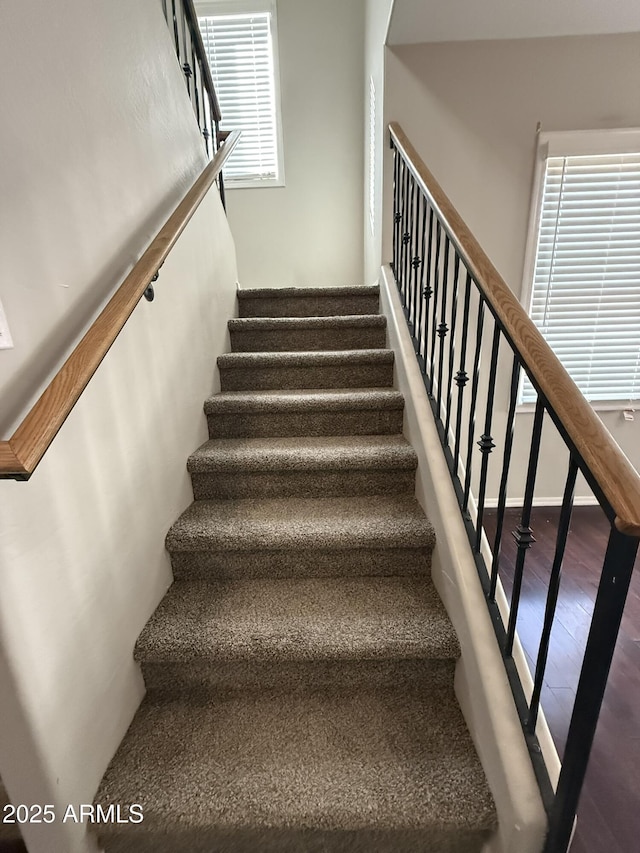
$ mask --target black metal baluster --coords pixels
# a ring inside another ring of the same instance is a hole
[[[200,107],[200,96],[199,89],[203,91],[203,76],[196,59],[195,46],[192,41],[192,59],[194,74],[194,81],[193,85],[194,89],[195,106],[197,123],[200,130],[202,130]],[[200,74],[197,73],[200,69]]]
[[[405,306],[404,293],[405,280],[404,277],[405,265],[405,261],[407,250],[407,242],[405,239],[407,212],[407,183],[408,169],[403,158],[402,162],[401,185],[401,191],[402,203],[401,212],[402,216],[400,224],[400,242],[401,246],[400,255],[400,274],[398,280],[399,288],[402,298],[403,310]]]
[[[206,88],[204,91],[205,96],[203,102],[203,130],[202,132],[205,143],[205,149],[208,157],[210,160],[212,156],[211,147],[210,149],[212,135],[210,131],[211,103],[209,92]]]
[[[465,474],[465,482],[462,509],[464,514],[468,514],[468,506],[471,482],[473,441],[475,428],[475,417],[477,402],[482,342],[484,315],[484,298],[479,294],[478,315],[476,329],[476,342],[473,371],[472,392],[470,407]]]
[[[627,536],[612,526],[582,666],[555,799],[549,819],[549,829],[543,853],[557,853],[568,849],[581,790],[583,784],[613,655],[638,548],[638,539]]]
[[[530,527],[530,523],[542,430],[544,413],[544,400],[538,395],[535,411],[525,492],[521,520],[513,534],[517,544],[517,553],[512,594],[511,598],[509,620],[505,648],[505,656],[511,656],[513,648],[526,553],[528,549],[535,540]]]
[[[419,334],[418,307],[420,288],[420,268],[422,264],[422,257],[420,254],[420,216],[422,195],[418,186],[416,192],[414,211],[414,222],[412,243],[413,249],[412,265],[413,271],[412,307],[414,347],[417,353],[419,349]]]
[[[449,371],[447,387],[446,419],[445,424],[444,434],[447,447],[449,447],[449,435],[453,389],[453,376],[455,357],[455,335],[457,316],[458,288],[460,258],[457,251],[454,246],[454,261],[453,284],[451,315],[451,335],[449,341]]]
[[[424,342],[423,365],[423,373],[426,377],[427,371],[427,365],[429,334],[429,311],[431,299],[433,294],[432,281],[433,232],[434,219],[435,219],[433,208],[430,207],[427,246],[426,279],[423,295],[424,301],[424,327],[423,338]]]
[[[400,220],[398,226],[399,248],[399,266],[397,282],[400,295],[402,296],[402,274],[404,259],[405,245],[402,238],[403,234],[404,210],[405,202],[404,191],[405,173],[406,169],[403,158],[400,162]]]
[[[455,376],[455,381],[458,388],[455,439],[455,445],[453,459],[454,469],[453,473],[457,476],[457,472],[459,459],[461,438],[463,399],[464,389],[468,381],[468,375],[466,372],[466,357],[468,338],[471,285],[471,274],[467,271],[465,287],[465,291],[463,311],[463,322],[461,336],[461,350],[459,368]]]
[[[404,254],[404,265],[402,269],[402,276],[404,280],[404,300],[403,305],[405,318],[411,332],[411,324],[409,318],[409,306],[411,303],[411,184],[413,177],[407,167],[406,182],[406,192],[405,215],[403,226],[402,238],[405,247]]]
[[[439,293],[439,270],[440,256],[441,234],[441,226],[439,221],[436,217],[436,246],[434,262],[433,279],[433,307],[431,337],[430,370],[429,368],[429,394],[433,397],[434,375],[435,351],[436,342],[437,326],[438,295]]]
[[[449,329],[446,319],[448,288],[450,245],[450,238],[446,234],[445,241],[443,271],[441,301],[441,316],[437,331],[440,340],[439,345],[438,370],[438,384],[437,407],[438,419],[441,420],[442,384],[445,346],[445,342]]]
[[[182,35],[185,57],[185,61],[182,66],[190,99],[191,97],[190,79],[195,72],[195,67],[188,62],[189,53],[188,44],[191,43],[192,49],[192,61],[195,54],[194,47],[194,41],[192,37],[191,28],[188,24],[185,12],[183,7],[182,22]],[[187,40],[187,31],[189,34],[189,40]]]
[[[223,208],[226,213],[226,199],[224,177],[223,172],[220,172],[218,178],[218,182],[220,197]],[[221,144],[220,137],[220,124],[217,118],[214,123],[214,130],[213,134],[214,144],[214,150],[219,150]]]
[[[403,305],[406,315],[409,302],[410,272],[411,251],[410,246],[410,210],[410,190],[412,179],[411,173],[407,165],[406,171],[405,186],[405,217],[403,223],[403,233],[402,238],[404,247],[403,280],[403,292],[404,298]]]
[[[178,22],[177,18],[176,5],[176,0],[171,0],[172,6],[172,13],[173,29],[176,52],[179,62],[181,59],[180,44],[179,39]]]
[[[495,601],[500,558],[503,527],[506,504],[508,477],[512,451],[516,408],[520,373],[520,364],[518,357],[514,354],[510,391],[510,400],[506,426],[503,462],[498,502],[496,531],[492,555],[490,588],[488,597],[491,602]]]
[[[558,528],[554,558],[550,578],[543,626],[536,665],[534,684],[527,722],[528,729],[531,733],[535,731],[544,676],[548,655],[550,640],[560,586],[561,578],[561,570],[572,514],[575,486],[578,470],[578,464],[571,455],[569,463],[569,468],[564,493]]]
[[[189,63],[185,62],[182,67],[183,67],[183,71],[185,76],[185,79],[189,96],[191,99],[191,89],[190,82],[192,75],[192,69]]]
[[[427,216],[428,202],[426,197],[421,190],[422,206],[421,239],[420,258],[421,256],[420,274],[418,282],[418,311],[417,324],[418,330],[416,335],[418,344],[417,353],[419,360],[422,356],[422,348],[424,341],[423,319],[424,315],[426,255],[427,237],[426,233],[427,225]]]
[[[409,188],[409,206],[408,225],[407,232],[409,236],[407,258],[407,287],[406,314],[408,326],[412,337],[414,337],[414,319],[412,316],[412,309],[414,301],[415,272],[414,263],[415,250],[414,241],[415,210],[416,184],[414,176],[410,173]]]
[[[494,329],[487,395],[487,402],[485,416],[484,432],[477,443],[482,454],[477,510],[475,551],[479,553],[481,544],[485,498],[486,494],[486,484],[488,469],[489,455],[495,447],[491,433],[492,418],[495,395],[496,377],[500,338],[500,329],[497,321],[494,321]]]
[[[392,140],[392,146],[394,161],[393,194],[393,242],[392,265],[393,272],[397,284],[399,281],[399,224],[401,220],[400,203],[400,155]]]

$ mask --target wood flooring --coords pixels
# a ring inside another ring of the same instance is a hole
[[[637,853],[640,849],[640,557],[633,576],[579,808],[577,829],[570,853]],[[561,587],[542,696],[542,704],[559,753],[562,757],[609,530],[608,523],[599,507],[575,507],[563,567]],[[534,508],[531,524],[536,541],[527,554],[517,627],[532,673],[537,655],[560,510],[556,508]],[[519,509],[508,509],[506,513],[501,561],[501,576],[508,598],[511,593],[516,547],[511,532],[519,521]],[[485,515],[485,529],[491,542],[495,529],[495,509]]]

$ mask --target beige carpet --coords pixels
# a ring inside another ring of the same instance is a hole
[[[416,456],[401,435],[403,400],[392,387],[393,354],[384,348],[384,319],[377,314],[378,288],[241,291],[240,318],[229,322],[233,353],[218,359],[223,391],[205,403],[211,439],[188,459],[196,500],[173,525],[166,538],[176,581],[139,638],[135,652],[147,684],[147,695],[95,798],[100,805],[140,803],[144,809],[143,823],[105,826],[101,836],[108,853],[421,853],[476,853],[496,827],[495,806],[453,692],[453,673],[460,646],[429,576],[434,531],[413,496]]]

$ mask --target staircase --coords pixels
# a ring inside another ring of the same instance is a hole
[[[240,318],[229,321],[232,352],[219,359],[222,392],[204,403],[211,439],[188,459],[195,499],[166,536],[176,581],[139,637],[135,652],[146,681],[148,693],[95,798],[100,805],[142,803],[143,823],[105,825],[100,839],[109,853],[348,853],[469,853],[479,851],[496,826],[494,804],[453,692],[453,672],[459,649],[456,636],[428,575],[434,532],[413,496],[416,456],[402,436],[403,399],[393,388],[393,354],[385,348],[385,319],[379,315],[377,287],[240,291]]]

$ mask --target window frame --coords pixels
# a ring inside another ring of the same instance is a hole
[[[226,15],[258,14],[269,13],[271,17],[270,22],[271,46],[272,50],[275,117],[276,164],[276,178],[233,179],[225,176],[225,186],[226,190],[285,187],[284,151],[283,142],[280,73],[278,39],[277,10],[276,0],[193,0],[198,18],[207,16]]]
[[[530,319],[534,293],[534,277],[542,210],[547,158],[633,153],[640,152],[640,128],[610,129],[538,132],[525,251],[520,301]],[[622,411],[635,407],[638,401],[627,398],[588,401],[595,411]],[[536,403],[523,401],[525,374],[521,370],[517,401],[517,412],[532,412]]]

